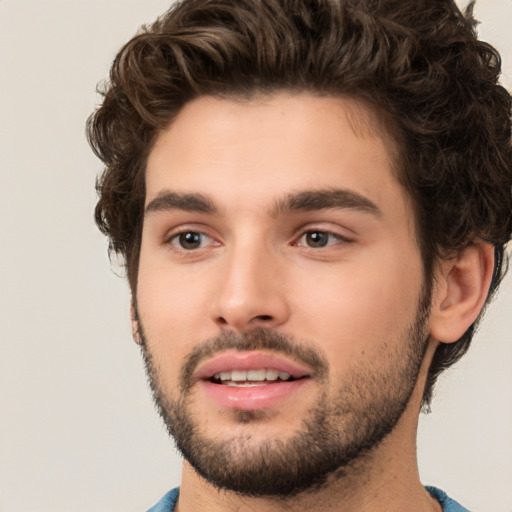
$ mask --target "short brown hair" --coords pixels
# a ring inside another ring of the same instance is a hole
[[[512,232],[512,200],[511,97],[497,82],[501,68],[499,54],[490,45],[477,39],[471,3],[463,15],[452,0],[251,0],[185,0],[174,4],[166,14],[142,30],[120,50],[111,68],[110,79],[102,90],[103,104],[88,120],[87,132],[91,146],[107,167],[97,183],[99,198],[95,214],[98,226],[110,239],[110,250],[124,257],[133,294],[136,289],[145,192],[145,164],[158,133],[168,125],[186,103],[199,96],[242,97],[283,90],[360,98],[390,118],[400,157],[398,177],[412,198],[426,281],[431,284],[435,262],[462,249],[477,239],[488,241],[495,247],[495,270],[489,298],[501,279],[505,269],[504,248]],[[467,352],[476,323],[456,343],[439,345],[431,365],[423,402],[430,403],[433,384],[440,373]]]

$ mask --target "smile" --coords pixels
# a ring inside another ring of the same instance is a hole
[[[260,352],[241,352],[231,351],[219,355],[207,361],[200,366],[195,376],[201,388],[211,401],[222,408],[245,410],[261,410],[281,405],[283,401],[291,399],[312,377],[310,370],[282,356]]]
[[[212,382],[234,387],[249,387],[266,385],[272,382],[284,382],[294,380],[289,373],[275,369],[259,369],[257,370],[237,370],[217,373],[212,377]]]

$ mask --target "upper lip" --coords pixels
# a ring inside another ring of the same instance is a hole
[[[295,379],[310,376],[311,372],[309,369],[282,356],[254,351],[241,352],[235,351],[230,351],[218,355],[201,364],[195,373],[195,380],[206,380],[212,378],[215,374],[237,370],[275,369],[281,372],[285,372]]]

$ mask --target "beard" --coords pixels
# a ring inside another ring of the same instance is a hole
[[[352,365],[344,381],[331,397],[325,390],[303,419],[297,432],[285,439],[274,438],[252,443],[250,431],[227,440],[215,438],[215,432],[208,433],[202,432],[200,413],[193,413],[193,374],[200,362],[228,349],[240,351],[265,350],[290,357],[312,368],[315,381],[327,389],[329,384],[329,361],[317,349],[270,329],[258,328],[245,333],[225,332],[196,346],[186,359],[181,371],[178,397],[171,398],[161,384],[160,371],[152,355],[150,345],[136,311],[146,370],[156,406],[179,451],[199,475],[218,488],[232,491],[244,496],[286,499],[303,492],[310,492],[324,488],[334,479],[344,478],[354,474],[395,427],[402,415],[414,390],[427,345],[428,333],[426,328],[430,305],[430,292],[424,291],[414,322],[395,340],[383,344],[372,359],[368,360],[363,357]],[[234,410],[234,422],[250,425],[265,419],[265,411],[250,411]]]

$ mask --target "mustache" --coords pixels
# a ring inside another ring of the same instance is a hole
[[[277,332],[271,329],[259,327],[247,332],[241,333],[230,331],[223,332],[216,336],[199,343],[186,357],[180,373],[180,388],[183,393],[188,392],[195,383],[194,375],[198,366],[204,361],[227,350],[233,350],[241,352],[247,351],[264,350],[290,358],[311,368],[315,378],[321,381],[327,378],[329,366],[328,360],[318,349],[297,340],[289,335]]]

